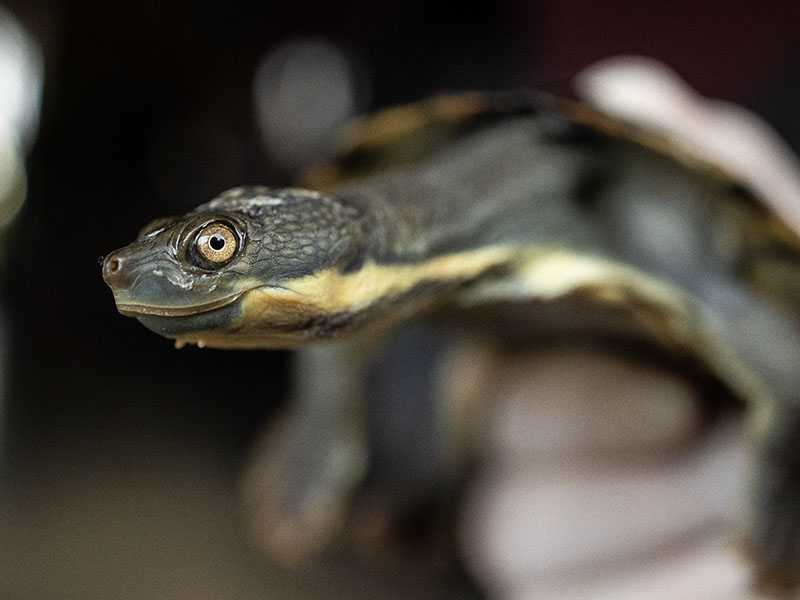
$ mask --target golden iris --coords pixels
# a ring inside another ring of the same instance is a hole
[[[198,235],[195,242],[196,249],[202,257],[210,263],[215,265],[219,265],[226,262],[232,258],[236,251],[237,247],[237,237],[229,226],[219,223],[212,223],[205,227]]]

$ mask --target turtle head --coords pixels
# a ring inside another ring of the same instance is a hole
[[[362,210],[347,202],[308,190],[249,187],[233,189],[181,217],[158,219],[143,229],[133,243],[104,257],[102,276],[113,292],[119,313],[137,318],[144,326],[181,344],[188,342],[218,347],[288,347],[312,338],[320,332],[313,325],[326,317],[324,305],[326,273],[343,273],[364,258],[364,219]]]

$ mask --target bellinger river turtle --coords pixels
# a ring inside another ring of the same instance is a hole
[[[300,559],[324,548],[341,526],[355,491],[375,472],[376,436],[386,434],[363,409],[371,370],[386,334],[420,318],[441,322],[496,345],[519,345],[566,331],[635,340],[714,379],[747,404],[757,451],[748,489],[749,507],[743,518],[743,544],[763,589],[794,594],[800,583],[800,303],[800,238],[732,173],[680,147],[667,136],[627,124],[574,101],[530,93],[470,93],[438,97],[376,114],[354,130],[349,150],[308,174],[308,188],[238,187],[182,216],[158,219],[143,229],[133,243],[104,257],[103,272],[120,312],[181,346],[188,343],[215,348],[295,348],[295,384],[291,407],[269,437],[260,535],[265,546],[282,556]],[[429,429],[428,459],[402,465],[404,507],[452,484],[478,452],[459,406],[431,409],[435,393],[414,370],[394,376],[384,402],[413,407],[444,421]],[[425,359],[428,350],[412,336],[399,345],[407,356]],[[631,218],[643,211],[657,216],[649,221]],[[254,372],[254,389],[265,385]],[[651,223],[645,232],[631,224]]]

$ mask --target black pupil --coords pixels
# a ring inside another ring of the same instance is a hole
[[[220,235],[213,235],[210,239],[209,243],[212,249],[217,251],[222,250],[225,246],[225,239]]]

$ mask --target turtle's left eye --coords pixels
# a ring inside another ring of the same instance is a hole
[[[228,225],[221,223],[211,223],[200,230],[195,239],[194,244],[194,249],[198,255],[212,267],[217,267],[221,266],[227,262],[235,255],[238,245],[238,239],[235,233]]]

